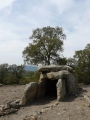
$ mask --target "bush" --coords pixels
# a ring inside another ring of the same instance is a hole
[[[40,73],[38,71],[32,72],[34,71],[30,71],[25,73],[27,74],[25,76],[24,74],[23,81],[22,79],[21,84],[27,84],[31,82],[38,82],[39,80]]]

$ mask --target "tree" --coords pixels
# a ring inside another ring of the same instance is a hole
[[[67,65],[73,68],[74,70],[77,65],[77,63],[75,59],[76,58],[71,58],[71,57],[67,59]]]
[[[23,79],[24,70],[24,66],[22,65],[16,66],[18,65],[12,64],[14,65],[2,64],[0,66],[0,83],[5,84],[19,84],[21,79]]]
[[[90,84],[90,44],[86,44],[88,45],[84,48],[86,49],[80,50],[75,52],[74,58],[76,65],[75,63],[76,67],[76,72],[78,76],[79,82],[84,82],[82,83]]]
[[[30,37],[31,42],[29,44],[24,50],[23,53],[24,62],[29,64],[38,65],[36,64],[50,65],[51,62],[52,64],[55,60],[55,59],[60,57],[60,52],[64,51],[63,50],[63,39],[64,41],[66,37],[64,33],[63,34],[63,29],[59,27],[54,27],[56,28],[52,27],[48,26],[49,27],[44,27],[40,29],[40,28],[35,29]]]
[[[12,64],[14,65],[10,65],[9,68],[9,75],[12,79],[13,77],[13,83],[18,84],[19,84],[21,79],[22,79],[24,71],[24,66],[22,65],[17,66],[16,64]]]
[[[3,85],[4,81],[4,76],[5,78],[8,72],[8,69],[9,65],[7,64],[1,64],[0,67],[0,83],[2,83]]]
[[[54,62],[56,63],[54,64],[61,65],[66,65],[67,63],[67,59],[63,57],[64,58],[58,57],[60,58],[56,58]]]

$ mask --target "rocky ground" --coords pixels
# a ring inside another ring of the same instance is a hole
[[[62,102],[57,103],[55,98],[51,98],[47,97],[43,99],[33,102],[24,107],[22,107],[15,113],[8,115],[2,116],[1,115],[0,120],[24,120],[25,116],[28,116],[34,113],[38,113],[38,120],[70,120],[90,120],[90,103],[85,101],[84,96],[90,97],[90,86],[88,85],[89,86],[82,85],[82,90],[81,88],[78,95],[66,97],[66,99]],[[5,104],[9,101],[18,99],[22,97],[24,91],[25,85],[15,86],[15,85],[13,86],[1,86],[0,89],[0,105]],[[28,120],[30,120],[29,118]],[[34,118],[33,120],[35,120]]]

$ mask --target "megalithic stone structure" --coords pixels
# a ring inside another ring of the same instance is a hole
[[[26,99],[26,102],[29,102],[36,99],[41,99],[39,98],[45,97],[46,93],[49,95],[52,95],[56,93],[57,99],[58,101],[62,101],[65,97],[66,94],[76,94],[78,91],[78,83],[77,78],[71,67],[64,65],[59,65],[61,66],[55,65],[50,65],[46,66],[42,66],[38,67],[38,71],[41,72],[40,78],[38,83],[32,82],[27,85],[24,92],[24,96],[22,99],[22,102],[24,97],[24,102],[24,104]]]

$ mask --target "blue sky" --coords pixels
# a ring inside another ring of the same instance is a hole
[[[64,51],[63,53],[64,57],[72,57],[77,49],[78,50],[84,49],[87,44],[90,43],[90,0],[0,0],[0,57],[0,64],[6,63],[11,64],[16,64],[18,65],[23,64],[22,52],[24,49],[28,44],[30,42],[29,37],[32,33],[32,30],[38,28],[36,27],[41,28],[47,26],[55,27],[58,26],[63,28],[64,32],[66,35],[66,39],[64,42]]]

